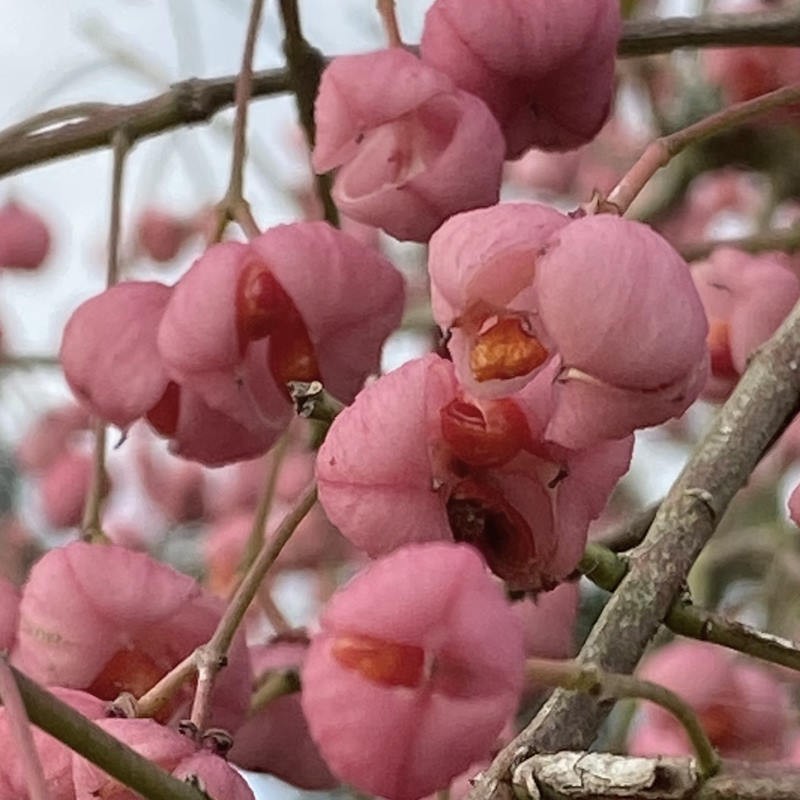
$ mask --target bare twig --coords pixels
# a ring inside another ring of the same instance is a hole
[[[617,552],[628,550],[640,543],[644,537],[653,521],[660,505],[660,501],[650,505],[626,519],[619,525],[606,531],[596,537],[595,541]]]
[[[678,48],[720,47],[764,45],[800,45],[800,14],[796,6],[791,8],[752,14],[736,13],[719,14],[696,17],[681,17],[664,19],[630,20],[624,23],[623,34],[619,43],[618,54],[622,57],[641,56],[673,51]]]
[[[689,146],[722,132],[761,117],[775,109],[800,102],[800,84],[794,84],[749,100],[734,104],[700,121],[673,133],[659,138],[650,143],[643,154],[604,200],[620,214],[624,214],[638,194],[657,171],[668,164],[672,158]]]
[[[253,715],[277,698],[300,691],[300,682],[299,675],[296,669],[285,669],[271,672],[260,684],[251,699],[249,714]]]
[[[719,757],[710,741],[693,709],[675,693],[663,686],[627,675],[606,672],[590,665],[582,665],[577,662],[535,658],[529,658],[526,662],[526,673],[529,681],[551,687],[558,687],[615,699],[632,698],[648,700],[661,706],[674,716],[684,729],[695,752],[701,777],[706,778],[716,773],[720,764]]]
[[[250,239],[256,236],[261,232],[254,219],[249,205],[244,196],[244,170],[247,148],[246,144],[248,107],[252,93],[253,73],[252,63],[263,6],[263,0],[253,0],[251,8],[240,70],[236,80],[235,97],[236,105],[230,178],[225,196],[218,207],[219,214],[216,241],[221,237],[228,220],[235,220]]]
[[[129,704],[137,717],[153,717],[167,704],[175,694],[196,672],[196,662],[195,653],[193,652],[172,669],[144,694],[138,699],[128,696],[121,707]],[[119,697],[116,702],[121,702]]]
[[[376,5],[381,18],[389,47],[402,47],[403,43],[396,15],[395,0],[377,0]]]
[[[208,79],[193,78],[176,83],[166,92],[143,102],[106,106],[102,111],[84,116],[85,106],[73,116],[61,109],[44,112],[50,119],[57,118],[64,124],[54,130],[32,129],[26,136],[13,136],[17,141],[5,141],[5,131],[0,131],[0,176],[31,167],[59,158],[109,146],[114,132],[121,126],[126,126],[132,142],[178,128],[208,121],[218,112],[234,104],[237,75]],[[705,17],[626,21],[618,50],[620,57],[635,56],[670,51],[679,47],[787,45],[800,45],[800,20],[795,10],[750,15],[724,14]],[[289,70],[275,69],[254,72],[250,96],[260,98],[293,91]],[[24,120],[11,128],[30,128],[29,120]]]
[[[579,660],[616,672],[630,673],[683,587],[688,571],[712,534],[716,524],[771,442],[797,411],[800,394],[800,305],[796,307],[772,337],[752,359],[749,367],[665,499],[644,541],[628,555],[630,568],[602,612],[580,652]],[[503,750],[470,794],[471,800],[484,800],[510,796],[509,775],[514,766],[533,752],[553,752],[566,748],[584,749],[593,739],[609,708],[585,696],[557,689],[527,728]]]
[[[213,635],[207,644],[196,651],[196,662],[198,673],[198,681],[190,719],[199,729],[203,729],[207,714],[211,691],[216,675],[223,666],[233,638],[260,586],[267,572],[298,525],[314,504],[317,497],[316,485],[312,484],[304,492],[293,509],[286,517],[270,539],[263,545],[226,609]]]
[[[242,557],[241,572],[246,573],[263,544],[267,520],[272,507],[282,464],[289,445],[290,436],[287,430],[279,439],[272,452],[272,460],[266,472],[266,477],[247,542]]]
[[[771,230],[740,238],[730,239],[710,240],[684,244],[678,248],[684,258],[688,261],[694,261],[706,258],[716,249],[722,247],[730,247],[750,253],[757,253],[767,251],[777,251],[789,253],[793,253],[800,250],[800,225],[796,224],[789,228],[778,230]]]
[[[106,287],[111,287],[117,282],[119,270],[119,248],[124,168],[131,143],[124,128],[120,128],[113,136],[113,157],[110,218],[108,240]],[[101,516],[102,504],[108,488],[108,480],[105,464],[106,436],[106,425],[104,420],[97,418],[94,425],[95,440],[92,475],[87,495],[81,527],[82,537],[89,541],[107,539],[102,529]]]
[[[169,90],[148,100],[129,104],[110,105],[103,112],[88,116],[76,115],[75,121],[66,120],[56,129],[36,129],[14,141],[4,142],[0,152],[0,176],[62,157],[110,146],[115,132],[121,128],[125,129],[132,142],[185,126],[207,122],[218,112],[234,104],[236,75],[202,80],[194,78],[174,84]],[[283,70],[267,70],[253,74],[252,95],[267,96],[288,91],[287,77]],[[0,132],[1,142],[5,132]]]
[[[313,149],[316,138],[316,132],[314,116],[314,104],[318,91],[322,72],[325,66],[325,58],[305,40],[302,31],[297,0],[280,0],[280,10],[285,33],[284,48],[290,84],[296,99],[299,117],[309,149]],[[333,225],[338,225],[339,221],[338,211],[331,196],[332,179],[329,174],[315,175],[316,190],[324,211],[324,218]]]

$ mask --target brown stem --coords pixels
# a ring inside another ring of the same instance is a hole
[[[767,251],[779,251],[789,253],[793,253],[800,250],[800,225],[796,224],[789,228],[781,230],[770,230],[741,238],[703,241],[681,245],[678,249],[687,261],[694,261],[704,259],[719,247],[730,247],[750,253],[757,253]]]
[[[288,448],[290,438],[288,431],[281,436],[272,453],[272,462],[266,472],[266,478],[243,554],[240,569],[242,573],[246,573],[263,544],[267,520],[273,504],[279,475],[283,460]]]
[[[693,709],[679,696],[665,687],[627,675],[606,672],[592,666],[582,665],[576,662],[534,658],[526,660],[526,671],[528,679],[534,683],[618,699],[629,698],[644,699],[660,705],[675,717],[684,729],[696,754],[701,777],[706,778],[716,773],[720,764],[719,757],[710,741]]]
[[[60,368],[60,361],[57,356],[41,355],[12,355],[0,354],[0,369],[30,369],[38,367],[55,367]]]
[[[403,43],[396,15],[395,0],[377,0],[376,5],[382,20],[389,47],[402,47]]]
[[[236,79],[235,92],[236,112],[235,116],[230,177],[226,194],[218,208],[219,216],[215,240],[220,239],[228,220],[236,220],[250,239],[256,236],[260,231],[244,198],[244,170],[247,147],[247,125],[248,105],[251,97],[253,78],[253,56],[263,8],[263,0],[252,0],[251,7],[240,70]]]
[[[605,201],[621,215],[626,213],[634,199],[658,170],[667,165],[672,158],[690,145],[697,143],[714,135],[760,117],[778,108],[800,102],[800,84],[794,84],[749,100],[734,104],[700,121],[673,133],[659,138],[650,143],[643,154],[609,194]]]
[[[249,714],[253,715],[277,698],[300,691],[300,679],[296,669],[286,669],[271,672],[260,684],[251,699]]]
[[[137,717],[151,717],[156,715],[171,699],[184,683],[194,676],[196,672],[196,658],[193,652],[171,670],[143,695],[137,699],[126,698],[127,702],[131,704]]]
[[[113,157],[110,218],[108,240],[106,287],[111,287],[117,282],[119,270],[119,249],[124,169],[131,143],[125,129],[119,129],[113,136]],[[108,480],[105,464],[106,436],[106,426],[103,420],[97,419],[94,426],[95,441],[92,476],[87,495],[81,527],[82,538],[87,541],[108,541],[102,529],[101,516],[103,500],[107,492]]]
[[[209,121],[215,114],[234,104],[237,75],[205,79],[189,79],[173,84],[170,90],[148,100],[131,104],[107,105],[103,109],[84,117],[85,105],[73,116],[59,108],[44,113],[64,122],[57,130],[38,129],[7,143],[3,140],[5,132],[0,131],[0,176],[24,169],[59,158],[109,146],[114,132],[121,126],[126,126],[132,142],[178,128]],[[618,49],[619,55],[623,57],[670,51],[679,47],[786,45],[800,45],[800,22],[796,11],[759,14],[711,15],[707,17],[625,21]],[[254,72],[251,90],[252,98],[265,97],[292,91],[290,73],[285,68]],[[29,128],[30,119],[16,124],[13,128]]]
[[[214,633],[208,643],[196,651],[198,679],[191,715],[192,722],[202,731],[205,723],[211,692],[216,675],[224,665],[227,654],[235,634],[268,571],[296,528],[317,500],[316,485],[312,484],[304,492],[293,509],[284,519],[271,538],[265,542],[242,581],[226,609]]]
[[[311,47],[303,36],[297,0],[280,0],[280,10],[285,33],[284,48],[290,85],[296,99],[299,117],[309,149],[313,150],[316,138],[314,107],[322,72],[325,65],[325,59],[315,48]],[[331,195],[332,182],[330,174],[315,175],[316,190],[323,207],[325,219],[334,226],[339,225],[339,215]]]
[[[623,34],[618,45],[618,54],[622,57],[640,56],[668,52],[681,47],[716,47],[776,45],[800,45],[800,14],[796,7],[787,9],[750,14],[732,13],[662,19],[629,20],[624,23]]]
[[[615,672],[631,672],[683,587],[690,568],[712,534],[720,517],[774,438],[796,414],[800,400],[800,308],[798,304],[771,339],[752,357],[749,367],[661,505],[653,523],[642,544],[629,553],[630,569],[610,598],[582,649],[578,660]],[[566,748],[584,749],[593,739],[609,708],[586,696],[557,690],[527,727],[500,754],[469,795],[471,800],[482,800],[507,796],[510,770],[532,752],[553,752]]]

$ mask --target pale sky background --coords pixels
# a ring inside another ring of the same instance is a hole
[[[131,102],[151,97],[172,82],[186,77],[230,74],[238,71],[249,5],[243,0],[0,0],[0,128],[49,108],[82,101]],[[36,274],[0,272],[0,318],[7,350],[15,354],[56,354],[65,319],[80,302],[103,289],[105,277],[104,254],[109,208],[111,152],[104,150],[51,163],[0,179],[0,204],[11,194],[46,217],[53,234],[53,248],[45,268]],[[123,239],[130,237],[132,218],[148,203],[188,213],[220,199],[228,179],[230,137],[203,126],[139,143],[129,159],[124,197]],[[252,150],[267,171],[248,169],[246,193],[262,226],[298,219],[298,213],[280,188],[302,180],[303,162],[290,146],[295,107],[291,98],[257,100],[251,107]],[[364,51],[382,46],[383,38],[372,0],[300,0],[301,12],[307,39],[327,54]],[[36,413],[69,396],[56,371],[39,369],[28,372],[0,372],[0,441],[15,442]],[[680,451],[657,435],[647,451],[648,466],[638,486],[644,500],[660,496],[679,469]],[[282,66],[280,24],[275,0],[267,0],[254,64],[257,69]],[[398,0],[402,33],[407,41],[418,41],[427,0]],[[181,260],[171,272],[140,270],[134,276],[170,281],[187,268],[199,250],[186,249]],[[692,13],[696,0],[670,0],[664,4],[670,13]],[[293,798],[296,790],[278,792],[270,779],[262,786],[260,797]],[[232,111],[217,117],[232,120]]]

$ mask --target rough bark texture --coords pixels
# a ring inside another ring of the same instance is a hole
[[[748,369],[660,507],[645,540],[629,554],[630,569],[609,600],[580,653],[579,660],[615,672],[631,672],[683,587],[690,569],[736,492],[743,484],[768,446],[796,413],[800,396],[800,305],[796,307],[771,340],[754,356]],[[510,797],[509,775],[514,766],[537,752],[555,752],[566,749],[587,749],[611,706],[588,696],[557,689],[527,728],[501,752],[470,794],[471,800]]]

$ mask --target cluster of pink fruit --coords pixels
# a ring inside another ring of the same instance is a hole
[[[417,800],[487,759],[521,703],[526,655],[543,652],[527,643],[520,610],[503,592],[569,594],[566,610],[552,619],[568,637],[575,614],[575,584],[565,583],[583,555],[589,529],[630,464],[634,431],[678,417],[700,396],[717,400],[730,394],[754,349],[767,339],[800,295],[800,283],[783,258],[720,249],[693,270],[651,227],[609,214],[566,213],[535,203],[497,204],[503,162],[530,149],[569,150],[593,139],[609,113],[620,19],[617,0],[436,0],[427,14],[419,57],[402,47],[334,59],[323,75],[316,110],[315,169],[337,169],[332,196],[346,216],[403,239],[427,242],[432,314],[445,346],[365,385],[404,309],[404,279],[379,251],[320,221],[274,227],[246,242],[210,245],[175,284],[126,281],[81,304],[65,327],[60,356],[67,381],[85,410],[127,432],[140,418],[168,442],[171,453],[213,468],[265,455],[294,417],[287,382],[318,381],[347,406],[333,423],[315,461],[320,502],[331,523],[356,550],[376,559],[327,602],[316,634],[247,642],[241,630],[214,689],[210,722],[234,733],[233,764],[268,771],[305,788],[329,788],[340,781],[393,800]],[[186,715],[192,692],[187,685],[150,719],[105,719],[104,705],[126,691],[139,698],[214,632],[223,601],[150,556],[120,546],[76,542],[48,552],[35,566],[21,594],[0,581],[0,645],[28,675],[57,689],[63,699],[175,775],[199,774],[212,797],[248,798],[251,791],[218,754],[168,728]],[[253,514],[251,497],[244,511],[233,501],[205,547],[209,586],[224,597],[235,581]],[[53,800],[106,795],[108,777],[46,736],[37,734]],[[76,524],[92,466],[87,455],[70,453],[72,479],[80,460],[79,492],[67,495],[61,475],[41,479],[53,525]],[[155,215],[141,223],[141,243],[155,260],[172,259],[195,226]],[[29,445],[22,465],[49,477],[71,434],[88,426],[84,413],[71,413],[42,449]],[[299,667],[303,694],[250,710],[251,693],[264,673]],[[182,476],[181,504],[155,479],[149,489],[175,519],[193,519],[208,501],[195,471]],[[726,701],[750,691],[783,701],[782,691],[709,659]],[[0,239],[0,263],[35,268],[48,249],[48,232],[24,233],[22,246]],[[641,725],[632,749],[686,752],[685,742],[656,714]],[[22,772],[0,763],[0,800],[27,796]],[[735,722],[711,704],[705,715],[721,747]],[[768,751],[784,758],[790,747],[788,719]],[[0,750],[11,734],[0,710]],[[549,655],[568,655],[563,640]]]

